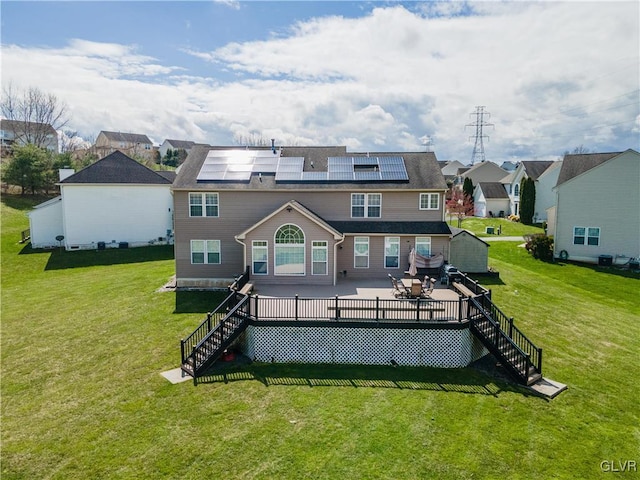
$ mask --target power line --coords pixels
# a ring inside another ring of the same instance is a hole
[[[476,118],[475,123],[465,125],[475,127],[476,127],[474,148],[472,154],[471,165],[474,165],[476,159],[480,159],[481,162],[486,162],[483,139],[489,137],[483,134],[483,127],[493,127],[494,125],[484,121],[485,114],[489,118],[490,113],[484,111],[485,106],[476,106],[476,111],[469,115],[475,115]],[[469,137],[471,140],[472,136]]]

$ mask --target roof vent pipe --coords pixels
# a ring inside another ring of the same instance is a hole
[[[271,146],[273,154],[276,154],[275,143],[275,139],[272,138],[271,141]]]

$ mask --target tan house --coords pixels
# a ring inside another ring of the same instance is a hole
[[[152,142],[146,135],[140,134],[105,131],[101,131],[96,139],[93,149],[98,156],[102,158],[118,150],[131,158],[140,157],[147,159],[153,159],[155,152]]]
[[[58,136],[56,130],[49,124],[16,120],[0,119],[0,147],[3,152],[10,150],[13,145],[20,145],[33,144],[42,148],[58,153]]]
[[[425,257],[441,253],[448,260],[451,233],[444,217],[444,195],[447,187],[434,153],[350,153],[344,146],[263,148],[245,149],[195,146],[181,167],[173,186],[174,204],[176,273],[178,287],[224,288],[248,266],[253,284],[261,283],[335,285],[339,278],[361,278],[402,276],[408,268],[408,257],[412,248]]]

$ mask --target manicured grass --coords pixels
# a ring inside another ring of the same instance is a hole
[[[164,249],[88,252],[34,252],[17,242],[21,230],[27,228],[26,209],[30,203],[2,198],[2,352],[2,479],[171,478],[329,479],[482,478],[601,478],[601,461],[638,460],[640,441],[638,394],[640,336],[637,274],[568,264],[547,264],[532,259],[516,242],[492,243],[490,263],[500,274],[500,280],[490,279],[495,301],[535,343],[544,348],[544,375],[569,385],[569,390],[550,402],[473,369],[444,370],[416,368],[251,364],[207,379],[208,383],[171,385],[159,373],[179,365],[179,339],[189,333],[220,298],[213,293],[182,295],[157,291],[173,273],[173,262]]]
[[[487,236],[492,237],[496,235],[486,235],[486,227],[493,226],[497,233],[498,227],[502,226],[502,236],[522,236],[527,234],[540,233],[545,233],[541,227],[525,225],[519,222],[515,222],[502,218],[484,218],[470,217],[462,220],[461,228],[466,229],[481,237]],[[458,219],[454,219],[448,222],[450,226],[458,227]]]

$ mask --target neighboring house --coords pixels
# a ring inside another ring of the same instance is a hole
[[[510,161],[504,161],[500,166],[502,169],[507,171],[510,172],[514,171],[517,167],[519,163],[515,163]]]
[[[164,158],[166,155],[168,150],[184,150],[188,154],[194,146],[196,142],[190,141],[178,140],[174,140],[166,139],[160,146],[158,149],[161,158]]]
[[[254,283],[335,285],[339,277],[360,278],[402,276],[408,268],[408,256],[412,247],[425,256],[441,253],[448,260],[450,231],[444,219],[444,195],[447,187],[434,153],[350,153],[343,147],[297,147],[240,149],[196,146],[182,165],[172,189],[174,197],[176,274],[178,287],[225,287],[248,266]]]
[[[67,250],[86,249],[99,249],[113,247],[125,248],[160,243],[171,243],[173,203],[170,189],[175,172],[155,172],[120,152],[115,152],[59,182],[61,196],[39,205],[29,213],[32,246],[37,249],[63,245]],[[64,236],[62,241],[57,241],[56,236]]]
[[[450,263],[459,269],[457,270],[467,273],[486,273],[488,270],[488,254],[489,244],[469,231],[454,227],[450,227],[453,234],[450,245]]]
[[[20,145],[33,144],[56,153],[58,152],[58,135],[54,128],[49,124],[1,119],[0,122],[0,145],[3,151],[10,148],[14,145]]]
[[[509,196],[503,184],[499,182],[481,182],[474,186],[474,215],[477,217],[506,217],[509,213]]]
[[[458,174],[459,169],[464,169],[469,168],[460,162],[456,160],[452,160],[454,161],[440,162],[442,174],[443,174],[447,183],[453,183],[455,179]]]
[[[552,161],[522,161],[512,172],[501,179],[509,196],[510,204],[508,210],[509,214],[520,215],[520,185],[523,178],[531,178],[534,182],[536,189],[536,198],[538,194],[539,187],[538,182],[538,177],[548,169],[554,162]],[[535,210],[538,214],[537,221],[534,217],[534,222],[541,221],[546,219],[546,209],[549,205],[540,212],[538,203],[536,200]],[[544,185],[549,191],[542,194],[548,196],[554,185],[549,182],[545,182]]]
[[[478,163],[472,166],[465,171],[460,172],[458,184],[463,185],[465,178],[470,178],[473,183],[474,187],[481,182],[498,182],[509,173],[498,166],[498,165],[490,161],[486,161],[484,162]]]
[[[93,148],[98,156],[102,158],[116,151],[119,151],[130,157],[141,157],[147,159],[152,159],[155,151],[151,141],[146,135],[140,134],[104,131],[100,131]]]
[[[554,189],[558,179],[561,168],[562,161],[555,161],[541,174],[540,174],[535,182],[536,195],[535,200],[534,215],[533,219],[534,223],[539,223],[548,221],[547,214],[548,209],[555,205],[556,199],[556,193]]]
[[[555,190],[557,194],[557,206],[549,208],[549,234],[554,234],[554,253],[556,257],[591,263],[600,262],[600,256],[610,256],[608,261],[617,262],[627,261],[631,257],[640,258],[640,155],[637,151],[630,149],[623,152],[580,154],[569,154],[564,157]]]

